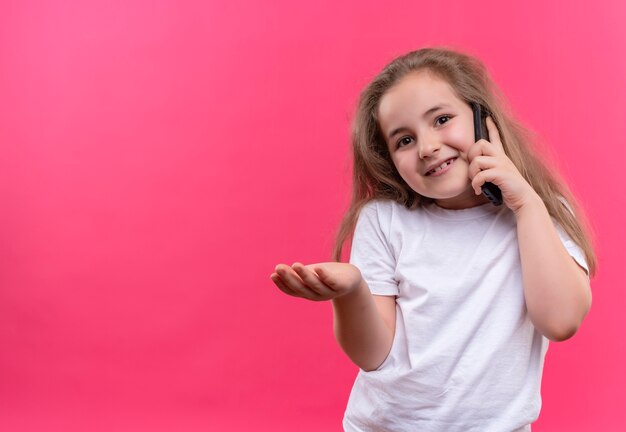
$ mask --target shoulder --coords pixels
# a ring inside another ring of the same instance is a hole
[[[419,233],[424,231],[430,225],[422,208],[418,207],[410,209],[403,205],[395,201],[387,199],[376,199],[370,201],[364,205],[358,218],[357,227],[361,231],[377,232],[380,237],[385,239],[389,243],[395,251],[400,249],[404,238],[408,235],[412,237],[419,236]]]
[[[387,239],[389,238],[391,227],[397,225],[397,213],[401,210],[402,206],[394,201],[387,199],[372,199],[364,204],[360,210],[356,224],[356,231],[362,233],[367,232],[371,233],[376,232],[381,236]]]
[[[389,199],[379,199],[373,199],[364,204],[361,210],[361,213],[365,213],[381,215],[394,214],[398,214],[408,212],[414,212],[415,210],[408,209],[404,206],[397,202]]]
[[[390,227],[392,223],[397,223],[406,219],[406,216],[416,211],[408,209],[401,204],[389,199],[372,199],[362,206],[358,219],[361,220],[368,220],[372,222],[375,222],[382,227]]]

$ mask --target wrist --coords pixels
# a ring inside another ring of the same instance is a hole
[[[337,302],[341,303],[348,302],[352,302],[356,299],[365,295],[370,294],[369,289],[364,279],[362,277],[360,281],[353,289],[342,295],[333,299],[333,302]]]
[[[542,210],[547,210],[543,201],[541,197],[533,190],[532,192],[528,194],[523,204],[513,210],[516,217],[518,219],[525,214],[529,212],[541,211]]]

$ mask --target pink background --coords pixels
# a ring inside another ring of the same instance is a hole
[[[268,279],[276,263],[328,261],[335,230],[349,198],[348,128],[360,90],[394,56],[430,44],[457,47],[482,58],[520,118],[548,142],[597,230],[598,276],[593,280],[594,306],[579,333],[570,341],[551,345],[544,372],[543,409],[534,431],[625,430],[626,348],[624,333],[626,298],[619,269],[624,267],[625,145],[626,7],[622,1],[570,2],[525,1],[405,2],[383,7],[381,2],[278,2],[83,1],[1,1],[0,6],[0,312],[0,431],[98,431],[175,430],[338,431],[356,370],[333,340],[331,304],[309,302],[284,295]]]

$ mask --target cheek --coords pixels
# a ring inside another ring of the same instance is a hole
[[[394,164],[398,172],[402,174],[404,170],[405,171],[410,169],[410,162],[408,158],[404,157],[405,158],[399,157],[401,158],[397,158],[394,162]]]
[[[395,158],[394,163],[396,169],[403,179],[407,173],[411,173],[416,170],[417,158],[411,157],[407,154],[404,154],[400,157]]]
[[[449,128],[445,129],[444,136],[445,142],[452,147],[464,154],[466,154],[469,149],[474,142],[473,140],[474,136],[473,125],[469,126],[464,124],[455,124],[453,128]]]

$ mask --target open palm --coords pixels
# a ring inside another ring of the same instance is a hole
[[[291,296],[300,297],[314,301],[323,301],[333,299],[349,293],[357,289],[362,279],[361,272],[356,266],[346,263],[329,262],[307,265],[295,263],[291,266],[280,264],[276,266],[275,271],[271,276],[272,280],[280,290]]]

